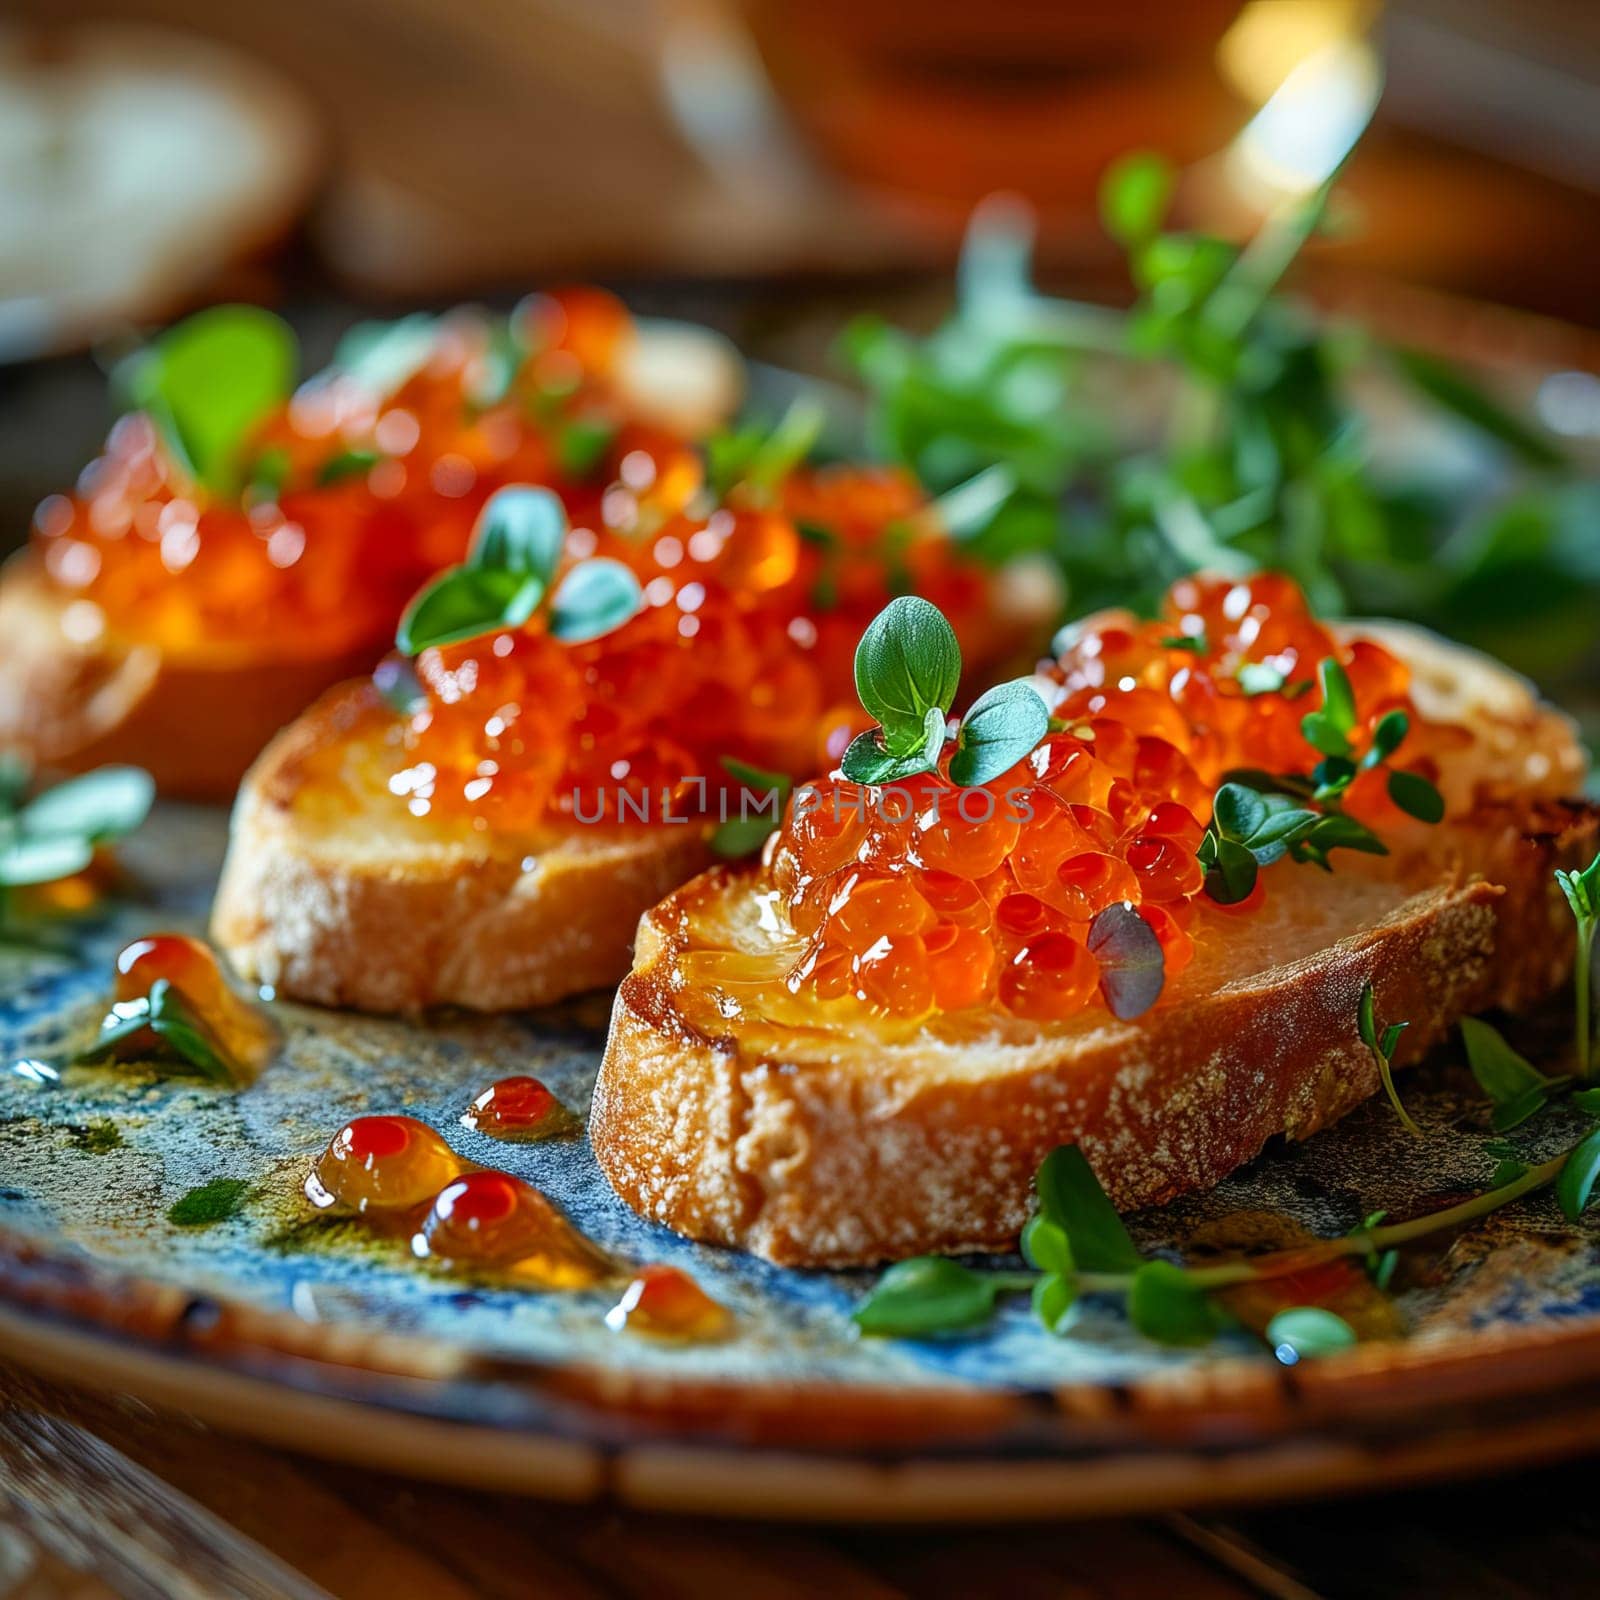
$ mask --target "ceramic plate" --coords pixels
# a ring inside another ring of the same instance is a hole
[[[1047,1336],[1020,1300],[971,1337],[917,1342],[861,1339],[849,1318],[871,1274],[787,1271],[735,1253],[694,1246],[636,1217],[611,1193],[583,1140],[501,1145],[458,1125],[473,1095],[508,1072],[536,1074],[576,1110],[585,1110],[604,1035],[606,995],[545,1014],[505,1019],[374,1020],[276,1004],[285,1048],[265,1074],[239,1093],[129,1067],[66,1067],[57,1082],[33,1064],[64,1063],[90,1036],[106,1005],[112,954],[128,938],[160,928],[201,929],[224,839],[220,814],[168,808],[125,848],[138,894],[72,934],[71,953],[0,952],[0,1353],[58,1377],[132,1391],[274,1442],[392,1469],[574,1498],[610,1494],[639,1505],[770,1516],[940,1518],[1101,1512],[1320,1491],[1481,1469],[1584,1448],[1600,1425],[1600,1258],[1593,1229],[1572,1230],[1545,1195],[1405,1259],[1396,1285],[1397,1337],[1287,1369],[1243,1331],[1201,1350],[1165,1351],[1132,1334],[1115,1305],[1089,1305],[1068,1337]],[[370,1111],[403,1111],[433,1124],[463,1156],[526,1177],[621,1261],[676,1263],[736,1314],[735,1336],[712,1345],[659,1343],[606,1327],[615,1290],[537,1294],[433,1274],[402,1246],[318,1216],[302,1195],[308,1166],[343,1120]],[[1461,1067],[1445,1060],[1409,1077],[1405,1093],[1428,1137],[1412,1142],[1380,1100],[1303,1146],[1276,1146],[1212,1194],[1130,1219],[1142,1246],[1192,1248],[1196,1233],[1268,1214],[1325,1235],[1347,1230],[1376,1208],[1404,1218],[1486,1182],[1485,1116]],[[184,1194],[219,1177],[245,1180],[244,1205],[222,1221],[182,1227],[167,1212]]]

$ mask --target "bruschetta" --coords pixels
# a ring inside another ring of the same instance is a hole
[[[177,326],[132,360],[124,386],[135,402],[71,493],[51,496],[38,508],[29,545],[0,575],[0,618],[9,646],[0,659],[0,744],[45,767],[71,769],[130,759],[151,770],[165,792],[226,800],[265,741],[325,688],[373,665],[389,646],[397,617],[420,582],[463,555],[476,515],[492,491],[513,482],[548,484],[563,496],[576,525],[593,524],[626,459],[651,459],[663,473],[739,404],[739,359],[717,335],[681,324],[635,324],[609,295],[577,290],[532,298],[506,320],[468,311],[352,330],[331,367],[294,389],[294,338],[280,321],[252,307],[216,307]]]
[[[1108,613],[1071,630],[1052,665],[973,708],[951,739],[896,757],[892,717],[843,768],[797,792],[761,863],[714,867],[648,912],[616,1004],[590,1121],[594,1151],[616,1191],[639,1213],[697,1239],[745,1248],[787,1265],[837,1265],[1015,1245],[1040,1159],[1064,1142],[1080,1145],[1119,1209],[1150,1205],[1217,1182],[1279,1134],[1302,1139],[1373,1095],[1385,1070],[1362,1030],[1363,989],[1378,1027],[1404,1022],[1396,1059],[1414,1061],[1469,1012],[1537,1000],[1571,972],[1571,928],[1551,872],[1595,854],[1596,812],[1577,802],[1585,761],[1573,727],[1498,663],[1409,627],[1356,623],[1322,627],[1286,579],[1184,580],[1154,623]],[[918,713],[939,675],[899,676],[881,640],[857,677],[895,718]]]
[[[640,915],[666,892],[776,820],[782,787],[837,755],[862,722],[850,699],[853,640],[897,586],[936,595],[956,621],[973,661],[992,664],[1036,640],[1047,615],[997,601],[1002,586],[944,535],[933,508],[905,475],[875,468],[799,469],[759,450],[717,497],[696,474],[659,473],[647,458],[627,463],[594,528],[543,539],[564,554],[528,591],[494,562],[539,545],[538,504],[508,491],[487,507],[470,563],[427,589],[402,622],[400,644],[415,660],[385,669],[412,684],[403,692],[365,680],[337,689],[271,744],[241,787],[212,932],[242,975],[300,999],[390,1013],[447,1004],[488,1011],[544,1004],[621,978]],[[583,607],[606,611],[610,583],[621,607],[587,627]]]

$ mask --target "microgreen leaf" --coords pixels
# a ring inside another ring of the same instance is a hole
[[[1235,783],[1224,783],[1217,791],[1213,804],[1213,819],[1224,838],[1246,843],[1266,822],[1269,814],[1265,800],[1254,790]]]
[[[852,782],[868,785],[882,785],[936,769],[946,738],[946,727],[943,715],[934,708],[927,713],[922,745],[904,754],[895,754],[885,748],[881,729],[867,730],[854,738],[841,761],[841,772]]]
[[[228,304],[204,310],[176,325],[132,358],[126,372],[130,398],[157,422],[179,462],[211,491],[223,496],[238,491],[243,464],[243,446],[273,408],[288,396],[294,381],[299,354],[294,334],[282,320],[258,307]]]
[[[1042,1214],[1066,1232],[1071,1254],[1079,1270],[1095,1272],[1125,1272],[1137,1269],[1144,1260],[1081,1150],[1073,1144],[1057,1147],[1042,1162],[1035,1179]]]
[[[1176,186],[1177,173],[1168,159],[1154,152],[1138,151],[1123,155],[1106,170],[1099,187],[1099,211],[1108,234],[1126,246],[1137,247],[1153,237],[1162,226]]]
[[[1358,1032],[1361,1039],[1371,1050],[1379,1049],[1375,1021],[1375,999],[1373,987],[1370,982],[1363,986],[1358,1003]]]
[[[1290,1366],[1300,1360],[1328,1355],[1354,1346],[1358,1342],[1356,1332],[1342,1317],[1322,1307],[1305,1306],[1288,1308],[1276,1314],[1268,1324],[1265,1333],[1266,1341],[1280,1362]]]
[[[1072,1320],[1078,1298],[1076,1284],[1071,1278],[1048,1272],[1035,1283],[1032,1292],[1032,1305],[1035,1315],[1050,1333],[1060,1333]]]
[[[940,611],[927,601],[909,595],[896,598],[869,625],[857,649],[854,662],[855,683],[863,707],[882,725],[886,749],[903,756],[926,742],[929,712],[947,714],[954,699],[961,672],[961,654],[954,632]]]
[[[533,615],[544,595],[544,585],[537,579],[487,568],[460,566],[437,578],[416,596],[403,614],[397,630],[397,647],[404,653],[413,656],[428,648],[467,640],[502,628],[520,627]]]
[[[1352,687],[1342,666],[1335,657],[1326,657],[1318,665],[1318,679],[1323,698],[1322,707],[1303,716],[1301,725],[1304,736],[1313,747],[1326,756],[1349,757],[1351,749],[1350,736],[1356,726],[1356,707]]]
[[[0,843],[0,887],[21,887],[53,882],[84,870],[93,859],[93,848],[85,838],[68,836],[27,837],[22,835]]]
[[[486,501],[474,527],[467,564],[539,579],[546,588],[555,576],[563,551],[569,521],[560,498],[547,488],[513,484],[497,491]]]
[[[550,635],[567,643],[585,642],[612,632],[634,618],[643,603],[642,587],[632,569],[610,558],[593,558],[580,563],[569,571],[551,598],[549,625]]]
[[[383,458],[379,452],[369,449],[347,449],[329,456],[317,469],[315,480],[318,486],[327,487],[351,478],[367,474]]]
[[[617,437],[618,429],[614,424],[603,419],[574,418],[560,429],[557,444],[558,462],[563,473],[577,479],[587,479],[598,471]]]
[[[957,1262],[941,1257],[922,1257],[900,1262],[887,1270],[867,1298],[854,1310],[853,1319],[864,1334],[903,1337],[924,1337],[971,1327],[987,1321],[993,1311],[996,1296],[1007,1281],[994,1274],[981,1274]]]
[[[1034,1267],[1044,1272],[1058,1274],[1072,1273],[1075,1265],[1067,1235],[1063,1227],[1041,1212],[1033,1214],[1023,1229],[1020,1243],[1023,1256]]]
[[[1111,1013],[1120,1020],[1130,1020],[1150,1009],[1159,1000],[1164,984],[1164,952],[1159,939],[1147,921],[1129,901],[1105,907],[1091,922],[1085,945],[1099,964],[1101,993]]]
[[[1556,869],[1555,877],[1576,919],[1581,923],[1600,919],[1600,854],[1588,867],[1580,872]]]
[[[1255,887],[1258,875],[1258,864],[1256,858],[1247,847],[1236,840],[1223,838],[1215,843],[1213,860],[1206,864],[1205,889],[1208,896],[1220,905],[1237,904],[1247,899]]]
[[[1415,1137],[1421,1137],[1421,1130],[1405,1109],[1393,1080],[1391,1061],[1394,1049],[1409,1023],[1401,1022],[1389,1024],[1380,1036],[1376,1027],[1374,993],[1369,981],[1363,988],[1358,1003],[1358,1034],[1374,1056],[1383,1090],[1405,1129]]]
[[[337,344],[332,366],[355,380],[380,401],[391,397],[428,363],[437,344],[436,319],[425,313],[414,313],[391,322],[371,321],[354,324]]]
[[[1409,718],[1405,711],[1396,709],[1385,714],[1374,729],[1370,746],[1360,763],[1361,770],[1369,770],[1389,760],[1407,736],[1409,729]]]
[[[147,997],[114,1005],[95,1040],[77,1059],[85,1064],[145,1049],[147,1036],[152,1034],[171,1051],[172,1056],[214,1082],[225,1085],[244,1076],[241,1069],[167,978],[156,979]]]
[[[1443,820],[1445,812],[1445,803],[1438,789],[1427,779],[1419,774],[1402,769],[1389,771],[1387,778],[1387,791],[1390,798],[1402,811],[1425,823],[1436,824]]]
[[[1600,1128],[1596,1128],[1570,1152],[1556,1180],[1557,1198],[1564,1215],[1573,1222],[1577,1221],[1591,1200],[1596,1181],[1600,1176]]]
[[[105,766],[66,781],[44,792],[21,810],[18,821],[23,833],[38,837],[72,836],[95,843],[123,836],[140,826],[149,812],[156,789],[149,773],[131,766]]]
[[[1024,679],[992,687],[976,701],[963,718],[957,734],[957,747],[950,761],[949,774],[953,782],[971,788],[989,783],[1032,752],[1046,735],[1050,713],[1036,689]]]
[[[1507,1043],[1498,1030],[1480,1019],[1468,1018],[1461,1021],[1461,1032],[1470,1068],[1479,1086],[1493,1103],[1493,1125],[1497,1131],[1506,1131],[1527,1120],[1545,1105],[1551,1092],[1560,1086],[1558,1081],[1545,1076]]]
[[[1217,1316],[1207,1296],[1182,1267],[1160,1259],[1142,1264],[1135,1272],[1128,1293],[1128,1315],[1134,1327],[1148,1338],[1165,1344],[1192,1345],[1208,1343],[1219,1328]]]

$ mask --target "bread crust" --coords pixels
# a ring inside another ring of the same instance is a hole
[[[29,555],[8,564],[0,585],[0,738],[0,748],[15,751],[45,770],[81,771],[107,763],[131,763],[150,771],[162,793],[200,801],[227,802],[264,744],[329,685],[369,667],[379,648],[377,640],[333,655],[271,658],[221,642],[206,652],[170,653],[148,644],[122,643],[104,634],[78,642],[63,624],[71,599],[49,582]]]
[[[333,689],[273,741],[247,776],[236,803],[230,847],[213,911],[212,936],[242,976],[298,999],[377,1012],[410,1013],[441,1004],[488,1011],[532,1007],[613,982],[627,966],[634,929],[642,912],[712,859],[705,829],[686,825],[628,829],[573,827],[520,835],[477,833],[408,818],[387,794],[379,813],[359,786],[333,793],[316,764],[334,750],[359,750],[396,720],[369,681]]]
[[[1355,1031],[1361,987],[1373,983],[1379,1017],[1411,1019],[1396,1064],[1417,1060],[1464,1016],[1497,1004],[1522,1004],[1559,986],[1570,969],[1571,932],[1550,871],[1594,853],[1597,817],[1579,810],[1550,820],[1553,830],[1508,838],[1501,881],[1450,881],[1411,896],[1380,921],[1317,953],[1165,1007],[1132,1024],[1111,1021],[1064,1039],[954,1046],[915,1041],[885,1048],[869,1071],[812,1037],[780,1055],[749,1055],[734,1038],[700,1034],[679,1013],[664,975],[697,895],[740,895],[754,873],[714,870],[646,918],[634,971],[620,986],[591,1115],[591,1140],[605,1175],[634,1210],[696,1239],[743,1247],[785,1265],[856,1265],[917,1254],[1011,1247],[1027,1215],[1033,1173],[1047,1152],[1065,1141],[1081,1144],[1118,1208],[1135,1209],[1216,1184],[1278,1134],[1303,1139],[1341,1117],[1380,1087],[1375,1062]]]

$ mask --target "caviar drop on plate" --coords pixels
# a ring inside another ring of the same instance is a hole
[[[616,1332],[626,1331],[658,1338],[707,1341],[726,1337],[733,1327],[733,1313],[706,1294],[690,1276],[674,1266],[655,1264],[640,1268],[628,1284],[619,1301],[606,1315],[607,1326]]]
[[[334,1136],[306,1180],[305,1193],[320,1210],[335,1207],[347,1212],[406,1211],[424,1205],[469,1167],[431,1127],[414,1118],[397,1115],[369,1115],[348,1121]]]
[[[209,946],[199,939],[177,933],[156,933],[133,940],[117,954],[113,999],[122,1004],[147,998],[157,981],[164,979],[176,990],[233,1061],[258,1071],[278,1046],[278,1030],[260,1010],[234,992]]]
[[[460,1119],[462,1126],[506,1142],[534,1142],[577,1134],[581,1127],[580,1121],[539,1079],[529,1076],[514,1076],[499,1080],[477,1095]]]
[[[511,1175],[496,1171],[473,1171],[451,1182],[438,1193],[411,1242],[414,1255],[458,1271],[486,1270],[548,1288],[583,1288],[600,1282],[610,1275],[610,1264],[604,1254],[572,1226],[554,1203],[532,1186]]]

